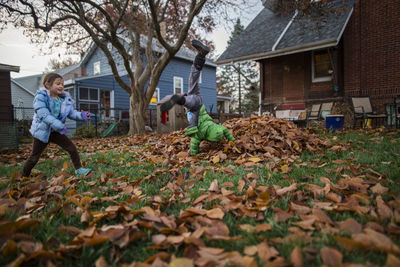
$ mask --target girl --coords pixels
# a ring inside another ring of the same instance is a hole
[[[34,111],[34,115],[30,131],[34,139],[32,153],[26,161],[23,168],[22,177],[29,177],[32,169],[38,161],[42,152],[43,152],[49,142],[53,142],[63,148],[69,153],[76,170],[74,174],[87,176],[92,170],[87,168],[82,168],[79,155],[75,146],[65,134],[66,130],[65,122],[67,117],[76,120],[88,120],[91,114],[85,111],[79,112],[73,108],[74,102],[68,93],[64,91],[64,82],[63,77],[55,73],[48,73],[43,80],[43,84],[46,90],[38,90],[35,95],[33,103]]]

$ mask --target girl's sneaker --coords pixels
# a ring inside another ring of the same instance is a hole
[[[91,171],[91,169],[89,168],[81,168],[83,167],[80,168],[77,170],[75,172],[76,175],[80,175],[87,176]]]

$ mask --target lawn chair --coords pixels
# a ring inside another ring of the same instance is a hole
[[[333,102],[326,102],[328,103],[323,103],[321,106],[320,112],[320,116],[327,115],[331,114],[331,111],[333,106]],[[327,112],[326,113],[326,114],[323,113]]]
[[[307,127],[309,126],[310,122],[310,121],[315,120],[319,120],[320,118],[320,114],[321,104],[316,104],[312,105],[310,110],[307,112],[306,123]]]
[[[394,106],[395,122],[396,128],[399,128],[400,126],[400,95],[399,95],[395,97]]]
[[[352,97],[351,99],[353,108],[354,116],[354,128],[355,128],[357,124],[357,120],[361,120],[361,126],[365,128],[368,124],[368,119],[372,120],[385,119],[387,118],[386,114],[377,114],[372,110],[372,106],[369,97]]]

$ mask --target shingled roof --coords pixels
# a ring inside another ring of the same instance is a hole
[[[339,42],[353,10],[354,1],[335,1],[335,7],[336,13],[332,13],[323,19],[314,19],[309,16],[305,16],[295,17],[294,14],[290,15],[277,15],[265,7],[241,34],[235,39],[232,42],[215,63],[220,64],[225,64],[238,61],[255,60],[274,57],[322,48],[336,46]]]

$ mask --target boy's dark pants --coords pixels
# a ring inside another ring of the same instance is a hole
[[[48,143],[45,143],[35,138],[33,142],[33,149],[31,154],[25,163],[23,168],[22,177],[29,177],[32,169],[36,164],[39,160],[40,156],[44,150],[50,142],[54,143],[58,145],[69,153],[75,168],[76,169],[82,168],[79,155],[77,150],[75,146],[69,138],[65,135],[60,134],[57,132],[51,132]]]

